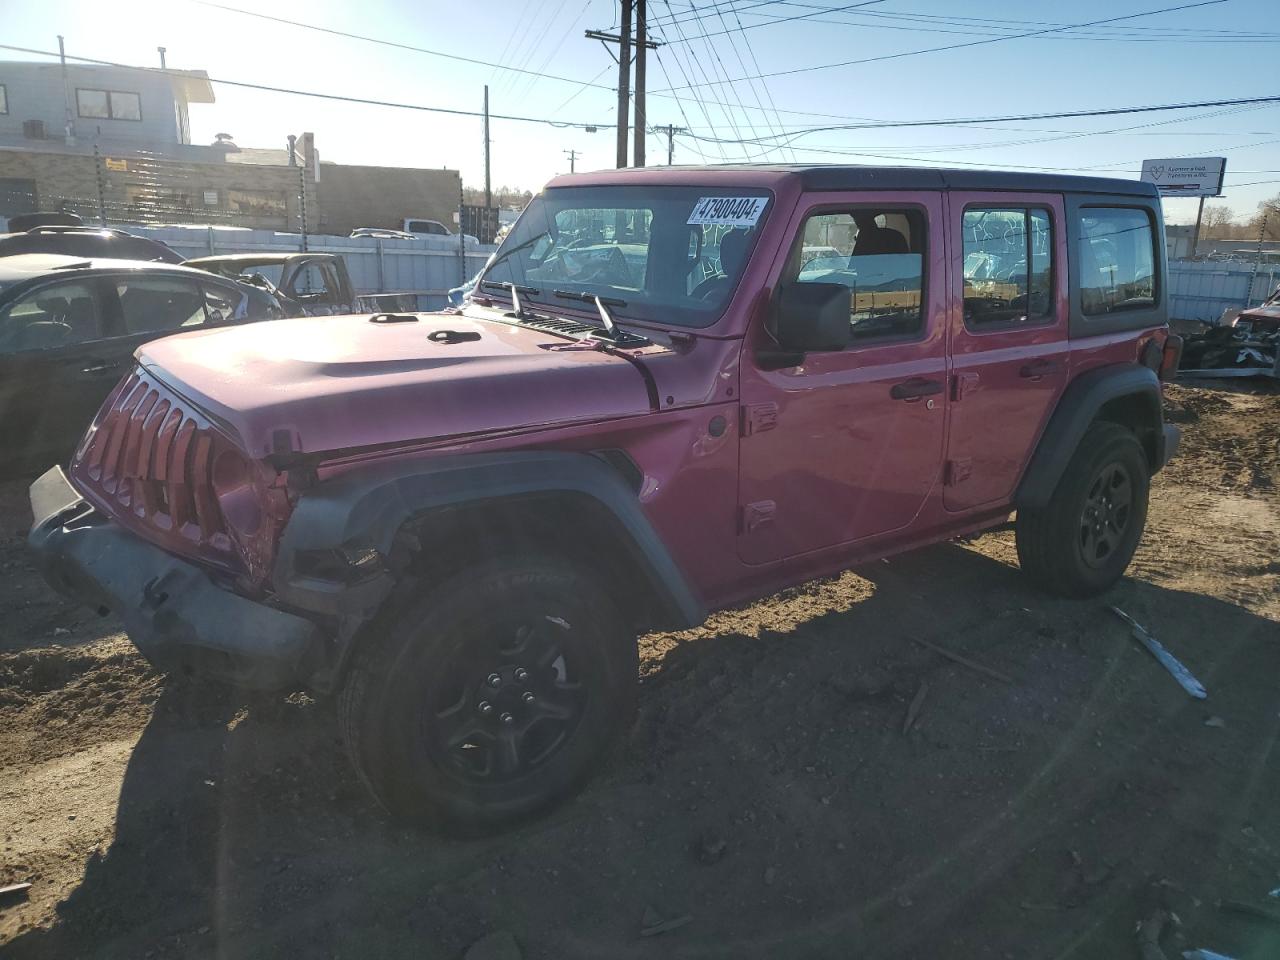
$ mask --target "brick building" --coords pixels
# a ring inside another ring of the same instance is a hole
[[[458,171],[321,164],[312,133],[284,138],[277,149],[242,148],[225,134],[210,145],[190,143],[189,104],[215,102],[212,86],[203,72],[16,62],[0,63],[0,217],[43,209],[73,211],[89,221],[160,223],[215,223],[290,231],[305,231],[343,235],[360,226],[400,227],[407,216],[451,222],[459,204],[460,178]]]

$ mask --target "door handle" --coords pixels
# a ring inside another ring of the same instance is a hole
[[[910,402],[929,396],[943,393],[943,385],[942,381],[920,378],[915,378],[896,384],[890,390],[890,395],[892,399]]]
[[[1041,359],[1030,362],[1022,366],[1019,371],[1020,378],[1038,380],[1044,376],[1060,372],[1064,368],[1059,361]]]

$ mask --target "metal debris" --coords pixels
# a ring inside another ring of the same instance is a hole
[[[914,636],[910,638],[917,643],[948,659],[985,675],[1009,684],[1013,684],[1015,680],[1004,674],[921,638]]]
[[[28,892],[33,885],[29,882],[22,882],[0,887],[0,902],[27,896]]]
[[[1219,908],[1224,911],[1238,913],[1242,915],[1280,925],[1280,913],[1269,909],[1246,902],[1231,900],[1224,900],[1219,903]]]
[[[1113,605],[1108,608],[1130,626],[1134,638],[1140,642],[1192,697],[1199,699],[1207,699],[1207,691],[1191,672],[1142,626],[1126,613]]]
[[[916,723],[922,706],[929,689],[928,683],[922,681],[920,686],[909,706],[905,717],[902,731],[905,735]]]
[[[641,937],[650,937],[677,929],[691,922],[692,916],[687,914],[671,919],[664,919],[652,906],[646,905],[642,921],[640,933]]]
[[[1178,378],[1209,378],[1262,376],[1280,378],[1280,291],[1260,307],[1245,311],[1226,323],[1211,327],[1203,333],[1185,339]]]

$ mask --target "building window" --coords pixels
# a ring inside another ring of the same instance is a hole
[[[7,90],[4,84],[0,84],[0,115],[8,115],[7,94]]]
[[[141,121],[140,97],[137,93],[88,89],[76,89],[78,114],[81,118]]]

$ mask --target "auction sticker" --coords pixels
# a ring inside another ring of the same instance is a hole
[[[750,227],[757,223],[767,204],[768,197],[701,197],[695,204],[692,212],[687,221],[687,225],[724,225],[738,227]]]

